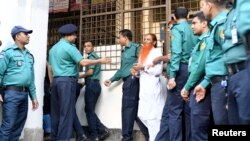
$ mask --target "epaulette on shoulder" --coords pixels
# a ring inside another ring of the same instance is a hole
[[[180,24],[176,22],[176,23],[173,24],[170,29],[172,29],[178,25]]]
[[[225,23],[227,19],[226,17],[221,19],[220,19],[217,24],[220,25]]]
[[[2,50],[2,52],[5,52],[11,49],[13,49],[12,46],[7,46],[9,47],[4,47]]]

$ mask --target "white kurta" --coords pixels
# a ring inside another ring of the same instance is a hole
[[[141,120],[148,128],[149,129],[150,141],[154,139],[159,130],[160,126],[160,122],[164,105],[165,103],[165,98],[162,92],[162,85],[160,81],[160,76],[162,73],[163,67],[163,63],[161,62],[153,67],[147,68],[149,69],[144,69],[144,71],[140,71],[140,86],[139,101],[138,116]],[[159,49],[153,48],[150,52],[147,58],[144,63],[144,66],[150,65],[156,57],[162,56],[161,50]]]

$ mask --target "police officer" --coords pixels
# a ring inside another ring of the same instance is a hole
[[[212,45],[209,41],[210,32],[209,31],[209,21],[207,20],[202,12],[199,12],[194,15],[194,17],[192,21],[192,28],[195,35],[199,35],[198,43],[197,43],[192,52],[191,60],[189,64],[189,70],[190,74],[188,79],[184,87],[181,92],[182,97],[186,100],[190,99],[191,117],[192,140],[193,141],[209,140],[208,139],[208,127],[210,123],[210,114],[211,100],[210,95],[207,90],[206,92],[206,96],[204,96],[204,100],[200,101],[199,102],[197,98],[196,100],[196,95],[193,94],[193,90],[196,84],[198,84],[201,79],[205,76],[205,70],[206,52],[205,50],[207,46]],[[189,94],[190,91],[190,96]]]
[[[223,25],[226,19],[227,13],[225,9],[225,4],[227,0],[201,0],[201,10],[208,19],[211,20],[210,25],[210,35],[211,40],[210,41],[214,45],[207,47],[207,54],[205,71],[206,73],[205,77],[199,85],[195,87],[194,93],[199,96],[204,96],[206,89],[212,83],[211,90],[211,99],[213,116],[215,124],[220,125],[228,124],[228,115],[226,107],[227,102],[226,91],[225,93],[226,87],[226,81],[228,73],[226,66],[223,59],[223,53],[222,46],[224,38]],[[203,98],[199,98],[200,101]]]
[[[248,81],[242,85],[246,85],[246,87],[249,88],[245,90],[245,92],[249,92],[250,91],[250,87],[248,87],[248,85],[250,82],[250,47],[250,20],[249,16],[250,8],[249,10],[250,2],[250,1],[244,0],[237,0],[237,5],[236,7],[237,11],[238,19],[241,19],[237,21],[237,28],[242,36],[244,37],[245,45],[248,56],[248,58],[246,62],[247,72],[246,76],[248,77]],[[248,107],[250,106],[250,95],[247,95],[246,100],[249,101],[245,103],[245,106]],[[247,121],[249,125],[249,116],[247,116],[245,122]],[[245,115],[250,115],[249,111],[245,113]]]
[[[101,63],[110,63],[110,58],[104,58],[96,60],[83,59],[83,57],[76,47],[74,43],[77,37],[77,27],[73,24],[67,24],[60,27],[58,31],[63,37],[50,49],[49,56],[49,62],[52,68],[53,76],[52,88],[51,103],[52,132],[52,140],[58,140],[67,141],[71,138],[73,124],[73,120],[76,114],[75,106],[76,100],[76,95],[78,72],[78,64],[83,66],[96,64]]]
[[[95,65],[87,66],[84,74],[79,77],[84,78],[85,78],[85,85],[86,83],[85,92],[85,109],[89,130],[89,136],[87,140],[90,141],[97,141],[102,140],[108,136],[110,131],[103,124],[97,116],[95,112],[95,109],[97,101],[101,93],[101,86],[99,81],[100,77],[101,67],[100,63]],[[93,43],[91,41],[87,41],[84,45],[84,49],[88,56],[87,58],[91,60],[96,60],[100,58],[96,53],[94,49]]]
[[[0,141],[18,141],[24,126],[27,117],[28,105],[28,94],[32,101],[32,106],[33,110],[37,109],[39,104],[38,103],[36,93],[36,89],[34,79],[34,59],[33,55],[29,52],[25,46],[29,43],[30,38],[29,34],[33,32],[32,30],[28,30],[21,26],[14,26],[11,31],[11,35],[15,42],[15,44],[6,48],[4,48],[0,55],[0,80],[2,92],[1,90],[0,95],[0,103],[3,104],[3,120],[2,124],[0,128]]]
[[[170,78],[167,85],[169,90],[168,93],[167,100],[169,111],[169,126],[172,128],[169,128],[170,138],[171,141],[182,141],[182,133],[184,133],[182,127],[182,114],[185,113],[185,122],[186,132],[185,130],[186,135],[185,136],[187,139],[191,137],[190,124],[190,110],[187,102],[182,99],[180,92],[186,82],[188,78],[188,60],[189,60],[192,48],[196,45],[196,38],[193,34],[191,27],[187,21],[188,12],[187,8],[183,7],[178,7],[174,13],[176,20],[177,18],[177,23],[172,26],[171,33],[171,57],[170,61],[168,75],[169,73]]]
[[[135,119],[137,123],[147,139],[148,137],[147,129],[137,117],[138,106],[139,94],[139,79],[131,76],[130,71],[133,66],[137,61],[138,55],[139,52],[141,47],[140,45],[133,42],[132,41],[132,33],[129,29],[124,29],[119,32],[119,42],[121,46],[125,46],[125,47],[122,51],[121,66],[119,70],[117,71],[113,77],[109,79],[104,81],[104,85],[108,87],[110,86],[112,82],[117,81],[121,79],[124,81],[123,86],[122,107],[122,137],[123,135],[122,141],[132,141],[132,133]]]
[[[224,54],[224,58],[225,62],[227,65],[230,76],[229,82],[228,85],[228,102],[229,124],[250,124],[250,113],[248,109],[250,101],[249,93],[248,88],[248,82],[249,78],[245,76],[248,75],[247,72],[245,65],[247,57],[247,53],[244,46],[242,36],[238,33],[238,29],[236,28],[237,20],[238,18],[239,20],[238,14],[236,11],[236,1],[232,0],[228,0],[233,3],[233,9],[228,13],[227,20],[225,24],[225,41],[223,45]]]

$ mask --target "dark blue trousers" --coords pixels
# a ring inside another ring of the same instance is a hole
[[[73,123],[75,116],[76,109],[75,111],[76,94],[77,78],[67,77],[55,77],[53,80],[52,88],[51,103],[51,110],[52,136],[52,140],[61,141],[68,141],[71,137],[73,129]]]
[[[190,111],[189,102],[185,102],[182,98],[180,93],[182,88],[183,88],[188,78],[188,65],[184,64],[180,64],[179,70],[176,75],[175,82],[176,80],[176,87],[168,92],[167,98],[167,102],[169,110],[169,128],[169,135],[171,141],[182,141],[184,136],[186,141],[191,141],[191,134],[190,115]],[[183,121],[184,118],[184,123]]]
[[[249,88],[250,79],[249,75],[250,75],[247,71],[247,69],[245,69],[231,76],[229,80],[228,93],[228,114],[229,124],[250,124],[250,109],[249,111],[250,103],[250,86]]]
[[[98,117],[95,112],[96,104],[99,97],[101,93],[101,87],[99,81],[100,80],[96,80],[86,79],[85,99],[85,109],[88,125],[89,130],[90,134],[89,138],[92,139],[98,137],[98,134],[103,132],[104,131],[106,127],[103,125]]]
[[[76,134],[78,137],[83,135],[84,133],[84,131],[78,117],[77,113],[75,111],[75,115],[73,123],[73,129],[75,130]],[[80,94],[81,86],[80,84],[77,84],[76,91],[76,102]]]
[[[208,137],[210,121],[211,107],[211,99],[210,92],[209,89],[206,93],[205,98],[201,101],[198,104],[195,99],[195,95],[193,94],[193,90],[190,94],[190,101],[191,117],[191,121],[192,137],[192,141],[208,141]]]
[[[139,97],[139,79],[134,77],[129,76],[129,77],[123,79],[124,82],[122,88],[123,93],[122,100],[122,134],[123,138],[122,141],[133,141],[132,136],[134,124],[134,121],[137,121],[137,123],[140,129],[147,139],[149,135],[147,129],[139,119],[140,118],[137,118],[138,105]]]
[[[212,113],[215,126],[216,125],[227,125],[228,123],[228,111],[226,107],[227,103],[227,95],[224,87],[221,86],[221,82],[216,82],[218,83],[212,84],[211,89],[211,99]]]
[[[3,111],[3,119],[2,124],[0,128],[0,141],[18,141],[26,121],[28,108],[28,92],[20,92],[11,90],[7,90],[4,92]]]
[[[160,130],[157,135],[155,139],[155,141],[167,141],[171,140],[169,138],[169,116],[168,105],[166,101],[165,103],[162,114],[161,122],[160,126]]]

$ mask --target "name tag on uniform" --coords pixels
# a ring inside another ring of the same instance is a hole
[[[234,44],[238,43],[238,38],[237,31],[236,27],[233,27],[231,31],[232,39],[232,44]]]
[[[20,60],[17,61],[17,66],[22,66],[22,61]]]

